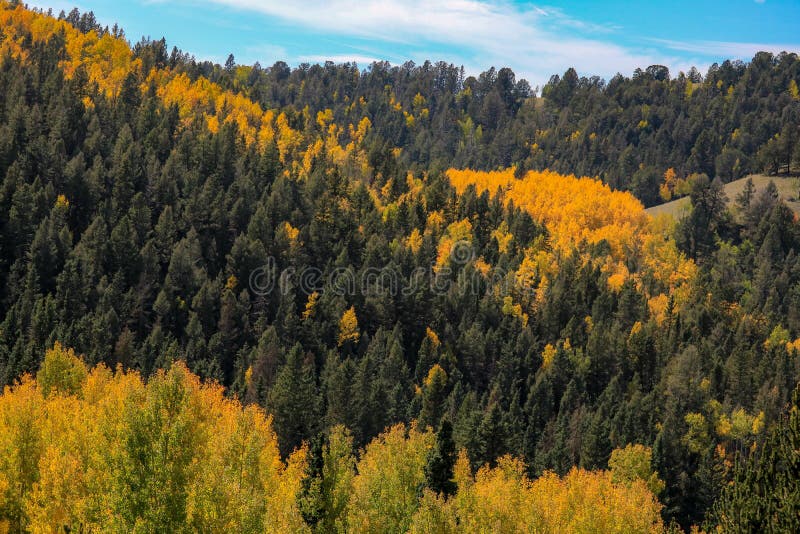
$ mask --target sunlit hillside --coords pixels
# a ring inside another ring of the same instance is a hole
[[[90,11],[47,12],[0,0],[0,387],[0,532],[756,532],[797,532],[798,383],[800,379],[800,229],[790,173],[800,168],[800,61],[796,54],[759,52],[749,62],[729,61],[679,73],[654,64],[606,81],[569,69],[535,90],[507,67],[474,74],[451,63],[243,65],[230,55],[223,65],[198,59],[161,39],[130,40],[119,26],[105,27]]]

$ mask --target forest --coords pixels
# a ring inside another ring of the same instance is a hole
[[[658,64],[607,80],[578,77],[573,68],[536,89],[506,68],[471,76],[449,63],[348,65],[250,66],[201,62],[158,39],[129,43],[122,29],[101,27],[90,12],[47,13],[0,0],[0,414],[0,532],[754,532],[797,531],[800,514],[800,222],[772,185],[727,199],[722,184],[755,173],[788,175],[800,171],[800,58],[759,52],[749,63],[730,61],[675,76]],[[692,208],[684,219],[648,215],[644,208],[679,196],[689,196]]]

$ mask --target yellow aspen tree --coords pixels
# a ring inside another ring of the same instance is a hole
[[[348,512],[348,531],[363,533],[403,533],[407,531],[419,503],[418,490],[425,481],[424,467],[427,461],[428,452],[435,444],[435,435],[431,432],[419,432],[413,424],[409,429],[400,424],[392,427],[369,443],[357,465],[357,474],[353,481],[353,489]]]
[[[339,326],[338,345],[341,346],[347,343],[357,343],[360,337],[360,333],[358,329],[358,322],[354,307],[352,306],[344,312],[339,322]]]

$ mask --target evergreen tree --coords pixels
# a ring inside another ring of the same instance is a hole
[[[436,446],[430,451],[425,468],[425,485],[434,492],[446,496],[451,496],[455,494],[457,487],[453,479],[454,475],[453,469],[456,461],[456,450],[452,435],[452,424],[444,418],[436,434]]]

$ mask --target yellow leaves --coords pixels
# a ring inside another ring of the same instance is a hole
[[[798,88],[798,84],[796,80],[792,79],[790,82],[788,91],[793,100],[800,100],[800,89]]]
[[[459,490],[456,496],[446,503],[440,503],[436,515],[427,511],[428,503],[421,508],[429,518],[438,518],[437,524],[458,524],[458,530],[442,530],[449,532],[663,532],[663,524],[660,517],[661,506],[644,481],[636,479],[617,482],[612,480],[612,473],[604,471],[591,472],[575,468],[562,478],[551,472],[546,472],[538,479],[530,480],[526,477],[524,463],[510,456],[501,457],[496,468],[481,467],[473,480],[468,471],[468,464],[464,465],[462,453],[455,469]]]
[[[314,317],[316,312],[316,308],[319,298],[319,294],[316,290],[309,295],[306,303],[305,308],[302,314],[302,319],[307,320]]]
[[[227,280],[225,286],[225,290],[231,291],[235,290],[238,284],[238,280],[236,276],[234,275],[230,275]]]
[[[766,350],[770,350],[774,348],[785,347],[790,343],[790,338],[789,331],[780,325],[776,325],[773,329],[768,338],[765,340],[763,345]]]
[[[632,327],[629,334],[629,338],[631,338],[637,335],[642,332],[643,326],[641,322],[640,321],[636,321]]]
[[[505,220],[501,222],[500,226],[491,233],[491,237],[497,241],[498,245],[498,249],[500,253],[504,253],[508,252],[510,243],[514,236],[509,232],[508,224]]]
[[[6,386],[4,393],[0,398],[0,487],[5,487],[7,491],[0,495],[0,504],[4,517],[9,519],[12,524],[17,523],[26,528],[25,506],[34,483],[38,477],[38,459],[44,448],[41,432],[43,398],[29,375],[25,375],[13,389]]]
[[[41,367],[37,374],[37,381],[43,396],[47,397],[52,392],[57,394],[72,395],[78,395],[87,376],[87,371],[83,362],[77,357],[72,349],[65,348],[57,341],[52,349],[47,350]]]
[[[370,129],[372,124],[369,118],[365,116],[359,121],[358,126],[356,130],[353,129],[353,125],[350,125],[350,136],[353,142],[357,145],[362,143],[365,137]]]
[[[298,243],[299,236],[300,230],[294,227],[286,220],[283,225],[283,229],[288,240],[290,244],[294,245]]]
[[[502,312],[504,315],[516,317],[521,319],[523,326],[527,325],[528,318],[527,314],[523,313],[521,304],[514,304],[512,296],[505,296],[503,300]]]
[[[208,130],[213,134],[217,134],[219,131],[219,118],[215,115],[207,115],[206,122]]]
[[[434,348],[439,347],[440,345],[440,341],[438,335],[433,330],[428,327],[426,327],[426,336],[431,342]]]
[[[471,256],[472,252],[471,248],[472,238],[472,223],[466,218],[450,224],[447,228],[439,243],[436,264],[437,269],[443,267],[451,260],[459,264],[463,264],[472,259]]]
[[[280,160],[284,165],[295,159],[295,154],[302,143],[303,139],[301,132],[292,129],[285,113],[281,112],[276,119],[276,125],[277,137],[276,142],[279,150]]]
[[[431,432],[419,432],[413,424],[409,429],[400,424],[390,428],[367,445],[357,467],[357,474],[353,480],[348,516],[348,531],[363,533],[403,532],[407,530],[418,505],[418,489],[425,481],[424,469],[429,451],[435,445],[435,435]]]
[[[325,131],[328,125],[332,123],[334,118],[333,115],[333,111],[328,108],[323,111],[319,111],[317,114],[316,121],[321,131]]]
[[[446,231],[447,236],[454,241],[471,241],[472,237],[472,223],[466,218],[449,225]]]
[[[548,343],[545,347],[543,351],[541,356],[543,361],[542,366],[543,369],[547,369],[551,366],[554,359],[557,353],[557,349],[553,345]]]
[[[72,78],[80,66],[84,68],[90,81],[98,84],[99,88],[110,98],[118,95],[123,82],[128,73],[138,70],[141,64],[139,60],[133,60],[131,51],[126,41],[107,33],[101,36],[94,31],[83,33],[66,22],[26,9],[20,4],[14,9],[0,9],[0,26],[5,37],[0,44],[0,52],[7,50],[15,57],[24,60],[26,55],[19,43],[25,32],[29,31],[34,42],[38,43],[45,42],[58,33],[64,34],[66,55],[60,64],[68,79]]]
[[[427,534],[431,533],[444,534],[457,534],[460,530],[453,511],[453,501],[448,501],[442,496],[434,493],[426,488],[423,493],[420,499],[419,506],[413,517],[408,533],[411,534]]]
[[[664,176],[664,180],[660,187],[660,193],[661,197],[664,201],[668,201],[672,198],[672,193],[675,187],[677,178],[676,177],[676,173],[674,169],[670,167],[665,171]]]
[[[446,173],[456,190],[461,193],[470,185],[475,185],[478,193],[486,191],[493,195],[500,189],[506,202],[512,201],[529,212],[533,218],[547,227],[551,234],[554,247],[566,252],[584,240],[594,244],[602,239],[608,240],[614,250],[621,256],[624,242],[632,238],[632,233],[647,230],[648,219],[640,202],[628,193],[613,191],[607,186],[595,179],[561,175],[548,171],[539,172],[529,171],[521,181],[515,178],[513,169],[489,172],[463,171],[451,169]]]
[[[145,386],[138,373],[114,372],[101,365],[87,372],[72,351],[57,344],[47,355],[36,383],[27,376],[0,396],[0,509],[20,512],[10,518],[25,531],[54,532],[68,528],[74,531],[133,531],[134,527],[149,531],[162,530],[169,520],[184,522],[188,531],[301,531],[304,527],[295,499],[306,467],[305,449],[299,450],[283,464],[269,418],[256,406],[245,407],[225,395],[222,387],[214,383],[204,384],[181,363],[155,374]],[[183,499],[186,515],[164,503],[179,503]],[[83,379],[71,379],[74,369],[83,370]],[[77,390],[74,394],[64,394],[64,383]],[[131,516],[133,502],[145,505]]]
[[[688,426],[687,432],[682,439],[682,443],[692,452],[698,454],[703,453],[708,447],[710,443],[710,437],[708,433],[706,418],[701,413],[691,412],[685,415],[684,419]]]
[[[686,98],[690,98],[695,90],[700,87],[700,84],[696,84],[690,80],[687,80],[684,92],[684,94]]]
[[[20,523],[22,530],[51,532],[62,529],[94,531],[162,530],[166,524],[192,531],[217,532],[309,532],[297,505],[308,460],[307,447],[300,447],[283,463],[269,417],[255,405],[244,407],[215,383],[203,383],[180,362],[165,371],[159,371],[145,384],[137,373],[113,372],[101,365],[91,370],[79,386],[81,394],[43,396],[42,389],[29,376],[0,396],[0,507],[21,512],[3,526]],[[325,506],[333,514],[322,528],[326,531],[373,532],[654,532],[664,527],[659,519],[660,506],[648,487],[659,492],[658,475],[652,471],[650,450],[636,444],[612,453],[611,472],[573,469],[563,479],[550,472],[535,480],[527,479],[524,462],[510,456],[501,457],[494,469],[484,465],[473,478],[466,452],[460,451],[453,473],[459,492],[447,500],[424,489],[425,466],[435,442],[435,434],[400,424],[390,428],[366,446],[356,466],[352,453],[352,436],[342,427],[331,428],[329,444],[324,448],[324,479],[331,482]],[[424,384],[426,390],[447,380],[444,370],[434,364]],[[65,358],[72,352],[57,345],[48,358]],[[751,427],[758,426],[757,418],[743,417]],[[429,328],[425,334],[433,341],[437,336]],[[252,370],[246,371],[245,380],[252,380]]]
[[[391,198],[394,185],[394,180],[391,178],[386,181],[386,182],[380,191],[381,198],[384,200],[387,200]]]
[[[616,262],[612,267],[612,273],[608,278],[607,283],[610,289],[618,293],[622,288],[624,284],[629,278],[630,274],[627,268],[623,262]]]
[[[430,388],[437,384],[446,384],[447,380],[447,375],[443,368],[438,364],[434,364],[430,369],[424,381],[425,388]]]
[[[342,346],[346,343],[357,343],[360,337],[360,333],[358,329],[358,324],[354,306],[352,306],[344,312],[339,322],[338,346]]]
[[[305,446],[294,451],[287,460],[285,469],[279,476],[273,491],[266,493],[265,532],[279,534],[287,532],[310,532],[297,507],[297,497],[299,493],[307,462],[307,450]]]
[[[614,484],[609,472],[590,472],[574,468],[562,480],[552,473],[547,473],[542,477],[533,482],[531,492],[538,498],[534,499],[534,506],[542,511],[544,527],[541,531],[552,532],[663,532],[663,526],[660,516],[661,505],[641,481],[632,482],[630,486]]]
[[[654,495],[660,494],[665,489],[665,483],[659,479],[658,473],[652,470],[652,449],[639,444],[628,444],[625,448],[612,451],[608,464],[612,475],[612,482],[617,483],[630,484],[638,480],[643,481]]]
[[[491,272],[492,266],[483,259],[483,256],[475,260],[474,265],[475,269],[479,272],[484,276],[488,277],[490,272]]]
[[[558,255],[585,250],[587,244],[607,242],[611,250],[606,270],[609,274],[608,284],[612,289],[619,290],[626,281],[633,278],[639,288],[647,281],[646,287],[651,288],[653,279],[658,283],[659,292],[674,297],[677,307],[685,301],[697,272],[696,265],[679,252],[673,240],[664,236],[670,231],[662,227],[664,223],[647,216],[640,202],[628,193],[615,191],[595,179],[561,175],[549,171],[529,172],[521,179],[515,178],[513,168],[503,171],[483,172],[450,169],[446,174],[455,188],[461,194],[469,185],[474,185],[479,193],[486,191],[524,209],[538,222],[545,225],[549,233],[549,246],[528,251],[517,273],[517,282],[541,296],[549,278],[548,273],[553,271]],[[628,272],[628,265],[639,265],[639,271]],[[664,177],[671,181],[675,172],[668,170]]]
[[[416,228],[414,228],[409,236],[405,239],[405,244],[414,254],[418,253],[422,245],[423,240],[421,232]]]
[[[715,431],[719,436],[723,437],[727,437],[731,434],[732,426],[729,418],[723,413],[719,418],[715,427]]]
[[[659,195],[661,199],[665,202],[671,201],[672,196],[672,192],[666,184],[662,183],[659,187]]]
[[[386,86],[386,91],[390,93],[389,96],[389,106],[396,111],[402,111],[402,104],[396,99],[394,94],[391,90],[391,86]]]
[[[753,418],[751,426],[750,431],[753,435],[757,435],[763,432],[765,424],[765,415],[763,411],[760,411],[757,416]]]
[[[749,436],[760,433],[764,426],[764,413],[760,412],[756,417],[749,415],[744,409],[740,408],[733,411],[731,415],[731,436],[735,439],[743,440]]]
[[[70,203],[66,196],[62,194],[59,194],[56,201],[56,206],[60,208],[68,208],[70,204]]]
[[[662,293],[649,299],[648,300],[648,307],[651,317],[653,317],[657,325],[661,326],[665,322],[669,303],[669,298],[663,293]]]

